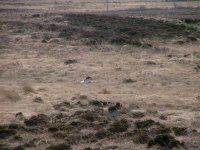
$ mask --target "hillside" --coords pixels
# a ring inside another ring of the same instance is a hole
[[[102,4],[95,3],[81,4],[81,0],[72,2],[62,1],[25,1],[19,0],[17,1],[0,1],[0,20],[0,149],[5,150],[110,150],[145,150],[180,149],[199,150],[200,126],[199,116],[200,98],[200,80],[199,76],[200,70],[200,22],[197,8],[162,9],[158,8],[141,10],[135,9],[130,5],[121,10],[117,8],[108,15],[100,11]],[[90,13],[77,13],[81,11],[87,11],[90,5]],[[151,6],[145,3],[145,7]],[[87,78],[88,82],[82,81]],[[195,2],[191,4],[198,6]]]

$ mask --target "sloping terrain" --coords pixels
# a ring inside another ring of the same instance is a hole
[[[30,2],[30,8],[21,10],[17,8],[10,10],[6,8],[2,9],[0,16],[0,122],[0,149],[56,150],[61,149],[85,150],[96,149],[104,150],[113,149],[132,149],[136,150],[155,149],[187,149],[198,150],[200,146],[199,136],[200,124],[199,120],[200,80],[199,76],[200,70],[200,46],[199,41],[200,35],[198,18],[182,17],[178,20],[153,18],[126,16],[127,17],[86,14],[74,14],[55,11],[45,12],[41,9],[34,10]],[[81,80],[88,76],[92,78],[91,83],[87,84],[81,84]],[[41,2],[41,7],[47,7]]]

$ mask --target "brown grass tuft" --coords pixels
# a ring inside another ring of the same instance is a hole
[[[36,93],[35,89],[33,88],[28,84],[24,84],[23,86],[23,90],[25,94],[34,93]]]
[[[123,83],[133,83],[137,82],[137,80],[129,79],[125,79],[124,78]]]
[[[89,98],[85,95],[80,95],[79,99],[83,99],[82,100]]]

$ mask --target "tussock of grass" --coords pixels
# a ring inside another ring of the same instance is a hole
[[[131,79],[130,79],[125,79],[124,78],[123,83],[134,83],[138,81]]]
[[[22,88],[23,88],[24,94],[35,93],[36,93],[35,89],[33,88],[28,84],[24,84]]]

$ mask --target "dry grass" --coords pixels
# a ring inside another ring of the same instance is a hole
[[[108,89],[104,89],[100,92],[98,93],[103,94],[111,94],[111,91],[107,90]]]
[[[16,101],[20,100],[20,96],[19,95],[16,91],[12,90],[7,90],[0,88],[0,101]]]
[[[50,8],[52,12],[61,12],[65,11],[70,12],[89,12],[87,13],[93,12],[106,11],[106,1],[98,0],[92,1],[94,0],[72,0],[74,1],[68,0],[57,0],[39,1],[41,2],[35,1],[27,1],[23,0],[19,2],[21,3],[15,2],[10,3],[8,2],[2,1],[1,4],[1,8],[5,8],[26,9],[30,9],[30,4],[32,9],[43,11],[42,12]],[[138,9],[138,8],[143,10],[147,8],[167,8],[190,7],[196,7],[200,6],[199,2],[198,1],[188,2],[175,2],[177,3],[171,2],[163,2],[162,0],[158,0],[148,1],[144,0],[140,1],[136,0],[110,0],[109,3],[109,10],[119,10],[130,9],[135,8],[133,9]],[[23,6],[20,5],[24,4],[23,5]]]
[[[22,88],[24,92],[24,94],[35,93],[36,93],[36,91],[31,85],[27,84],[23,84]]]
[[[77,143],[71,146],[76,150],[81,150],[88,146],[95,148],[103,145],[105,149],[112,145],[118,147],[115,149],[127,149],[146,150],[148,145],[136,144],[150,141],[146,137],[148,132],[155,133],[163,131],[162,129],[157,130],[158,124],[147,126],[148,130],[139,129],[135,131],[135,121],[152,120],[176,129],[171,131],[174,137],[174,131],[178,135],[177,139],[185,142],[185,146],[189,149],[196,147],[200,148],[198,144],[199,134],[185,134],[184,128],[191,130],[200,130],[199,113],[200,104],[199,103],[200,97],[199,60],[200,56],[198,39],[194,42],[187,42],[189,33],[198,38],[197,32],[176,24],[176,21],[159,20],[151,19],[108,16],[83,15],[60,13],[60,11],[76,11],[80,9],[79,0],[64,4],[64,1],[31,1],[22,1],[22,4],[9,1],[1,1],[5,7],[0,15],[0,39],[6,38],[6,42],[1,42],[0,81],[3,90],[0,91],[0,123],[17,122],[15,114],[21,111],[26,118],[42,113],[47,115],[42,117],[33,117],[29,122],[35,121],[40,124],[40,119],[44,119],[43,123],[47,123],[48,117],[52,117],[55,122],[54,126],[49,126],[50,131],[58,133],[47,133],[47,127],[33,129],[39,134],[25,133],[19,135],[24,138],[23,144],[29,143],[36,137],[43,142],[37,145],[40,149],[69,140]],[[115,135],[95,142],[95,133],[99,130],[98,139],[105,135],[102,130],[111,127],[117,128],[111,130]],[[184,18],[189,14],[193,16],[198,13],[191,10],[186,12],[179,10],[173,10],[174,17],[179,16]],[[103,10],[94,3],[89,3],[79,11],[86,11],[87,8]],[[81,79],[90,75],[93,79],[90,84],[80,84]],[[152,150],[158,149],[154,144],[159,144],[159,137],[153,137]],[[14,147],[18,144],[9,140],[1,139],[0,143],[8,143]],[[20,99],[15,105],[9,105],[1,101],[5,100],[14,101]],[[36,103],[32,100],[36,97],[41,97],[45,103]],[[150,15],[149,11],[137,12],[136,16],[144,14]],[[185,39],[181,46],[173,41]],[[134,30],[137,30],[138,39],[134,39]],[[108,115],[109,108],[115,108],[113,113]],[[162,136],[161,139],[172,139],[172,136]],[[132,8],[133,0],[128,7],[118,3],[125,8]],[[162,16],[167,16],[170,10],[162,12]],[[63,32],[67,37],[57,38]],[[116,107],[116,102],[120,103],[123,107]],[[122,118],[127,119],[127,121],[116,122]],[[160,15],[158,11],[154,11],[155,15]],[[88,103],[91,98],[94,103]],[[82,144],[79,140],[80,138],[84,140]],[[22,84],[29,80],[29,84]],[[111,43],[113,38],[116,43]],[[133,135],[138,135],[134,140]],[[48,9],[48,13],[42,13]],[[168,40],[161,37],[169,37]],[[124,125],[129,129],[124,129]],[[117,134],[118,130],[122,132]],[[53,106],[57,106],[55,110]]]

